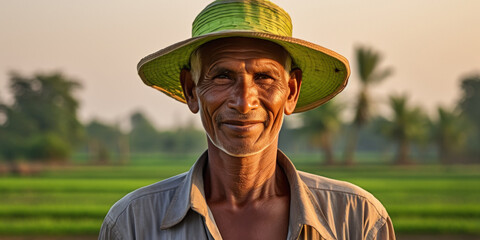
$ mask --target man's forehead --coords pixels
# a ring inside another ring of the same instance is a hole
[[[202,45],[199,49],[201,57],[204,63],[208,62],[217,58],[228,57],[236,57],[240,56],[248,58],[264,58],[273,59],[280,62],[283,64],[288,54],[284,48],[272,42],[260,39],[235,37],[233,38],[223,38],[214,40]]]

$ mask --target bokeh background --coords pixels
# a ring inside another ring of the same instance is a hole
[[[142,84],[136,72],[136,65],[142,57],[189,37],[194,18],[210,1],[63,1],[58,0],[26,1],[1,0],[0,5],[0,231],[0,239],[95,238],[103,218],[111,205],[129,191],[187,170],[206,146],[199,118],[184,105]],[[480,105],[480,1],[460,1],[436,0],[414,1],[348,1],[278,0],[274,2],[289,12],[292,19],[294,36],[334,50],[348,58],[353,71],[348,86],[335,100],[313,111],[286,117],[279,145],[291,158],[299,169],[355,183],[370,191],[382,201],[391,215],[400,239],[479,239],[480,233]]]

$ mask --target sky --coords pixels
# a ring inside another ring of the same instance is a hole
[[[0,101],[9,102],[11,98],[7,91],[9,72],[16,71],[28,76],[41,72],[61,71],[67,76],[79,81],[84,87],[76,93],[81,105],[78,116],[85,122],[95,119],[122,125],[128,124],[129,114],[140,109],[160,128],[170,128],[176,124],[199,123],[199,117],[191,114],[186,106],[143,84],[137,74],[136,64],[145,56],[191,36],[191,24],[198,13],[211,1],[203,0],[144,0],[140,1],[112,0],[99,1],[95,0],[70,1],[60,0],[0,0]],[[355,97],[359,86],[354,53],[355,46],[368,46],[383,54],[382,67],[392,67],[395,73],[371,91],[379,111],[387,113],[386,104],[389,95],[408,93],[414,105],[420,105],[433,115],[437,106],[453,106],[461,96],[460,81],[465,76],[480,73],[480,1],[472,0],[410,0],[392,1],[374,0],[362,1],[354,0],[332,1],[304,0],[272,0],[278,5],[285,9],[292,17],[294,37],[303,39],[333,50],[349,59],[352,71],[348,86],[338,97],[340,101],[348,102]]]

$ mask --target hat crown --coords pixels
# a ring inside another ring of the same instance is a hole
[[[211,33],[225,31],[248,31],[261,32],[290,37],[292,36],[292,26],[291,19],[287,12],[270,1],[262,0],[216,0],[203,9],[196,18],[192,25],[192,37],[195,37]]]

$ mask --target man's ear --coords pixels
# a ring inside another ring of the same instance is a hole
[[[186,102],[191,112],[196,113],[199,111],[199,106],[198,101],[195,90],[196,86],[195,82],[193,81],[191,73],[189,69],[183,68],[181,71],[180,76],[180,80]]]
[[[292,114],[296,106],[298,98],[300,93],[300,89],[302,81],[302,70],[298,68],[294,68],[290,73],[290,77],[288,81],[288,86],[290,91],[287,100],[285,104],[285,109],[284,111],[286,115],[288,115]]]

